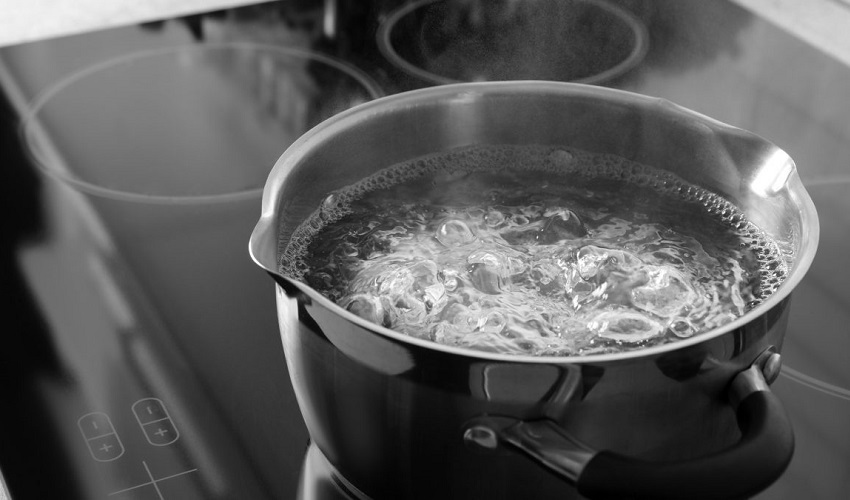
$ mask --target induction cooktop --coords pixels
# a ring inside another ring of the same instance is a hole
[[[534,65],[491,68],[511,58],[492,55],[505,47],[499,39],[461,29],[476,19],[501,24],[511,12],[469,11],[461,18],[444,18],[433,28],[440,2],[378,0],[371,2],[280,1],[12,46],[0,50],[0,82],[3,88],[2,129],[3,271],[4,323],[0,353],[0,470],[10,499],[265,499],[358,497],[310,444],[288,377],[276,323],[273,282],[250,262],[246,242],[259,211],[259,189],[266,173],[289,143],[320,119],[375,97],[442,83],[435,73],[452,79],[559,78],[604,74],[606,68],[586,67],[571,75],[539,76]],[[605,47],[609,68],[625,61],[629,64],[587,82],[664,98],[768,138],[791,154],[818,210],[822,227],[818,257],[793,296],[780,376],[772,386],[789,413],[796,435],[796,452],[787,472],[758,499],[843,498],[850,490],[850,300],[847,258],[850,244],[850,67],[734,2],[612,0],[604,4],[626,12],[616,41]],[[201,185],[166,176],[186,168],[210,181]],[[531,54],[555,45],[540,34]],[[562,64],[565,59],[546,55],[543,65]],[[387,21],[408,26],[401,32],[388,31]],[[484,2],[458,2],[482,10]],[[484,49],[491,60],[474,55]],[[449,54],[433,63],[433,54]]]

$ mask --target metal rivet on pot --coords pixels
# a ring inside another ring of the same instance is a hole
[[[767,384],[772,384],[779,375],[781,368],[781,356],[779,353],[773,352],[764,361],[762,367],[762,373]]]
[[[496,449],[498,445],[498,438],[494,430],[488,427],[481,425],[477,425],[469,428],[464,432],[464,441],[469,445],[484,448],[489,450]]]

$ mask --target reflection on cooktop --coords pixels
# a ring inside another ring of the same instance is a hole
[[[847,288],[850,272],[846,264],[850,243],[846,237],[850,232],[850,178],[815,183],[807,186],[816,206],[820,220],[821,232],[817,255],[810,270],[794,294],[791,317],[786,338],[784,361],[786,376],[803,385],[841,399],[850,399],[850,371],[846,367],[847,355],[850,350],[850,336],[846,327],[850,322],[850,292]]]
[[[850,489],[850,365],[847,360],[850,349],[850,292],[846,285],[850,280],[850,269],[845,262],[850,252],[850,177],[841,177],[809,184],[807,188],[816,206],[820,220],[821,232],[817,256],[806,276],[794,291],[788,328],[782,353],[784,369],[773,387],[783,401],[792,421],[796,439],[795,455],[787,472],[775,485],[757,498],[768,500],[805,498],[842,498]]]

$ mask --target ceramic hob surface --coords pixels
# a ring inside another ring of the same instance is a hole
[[[781,374],[772,386],[789,413],[796,435],[796,453],[786,473],[757,499],[844,498],[850,490],[850,266],[850,69],[837,58],[734,2],[693,0],[581,2],[599,9],[582,21],[562,11],[523,11],[519,2],[504,2],[500,11],[487,11],[485,2],[455,2],[467,9],[461,17],[440,2],[369,2],[283,1],[13,46],[0,50],[0,81],[4,90],[2,196],[10,222],[3,238],[5,318],[0,355],[0,469],[13,499],[184,499],[343,498],[348,494],[309,442],[280,349],[272,282],[249,260],[246,243],[260,210],[259,192],[269,168],[293,139],[323,118],[374,97],[454,80],[512,78],[574,79],[661,97],[768,138],[791,154],[819,212],[821,245],[811,270],[793,294]],[[567,52],[557,28],[571,22],[578,46],[595,48],[595,53]],[[503,27],[510,44],[479,27]],[[545,71],[566,64],[578,65],[573,72]],[[501,52],[527,38],[523,51]],[[540,55],[553,46],[559,53]]]

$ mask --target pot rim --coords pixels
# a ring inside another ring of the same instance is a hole
[[[568,356],[539,356],[497,353],[451,346],[406,335],[368,321],[346,310],[304,283],[282,275],[278,272],[278,222],[277,211],[283,181],[299,162],[304,153],[325,142],[354,123],[385,113],[389,110],[410,108],[439,99],[464,101],[479,95],[490,93],[555,93],[590,96],[635,105],[649,109],[659,108],[682,119],[699,121],[716,133],[744,135],[760,140],[778,150],[776,146],[762,137],[663,99],[627,91],[579,83],[526,80],[461,83],[424,88],[391,95],[358,105],[331,117],[308,131],[285,150],[271,171],[263,193],[261,217],[251,236],[249,250],[253,260],[267,271],[286,280],[315,302],[358,326],[396,341],[450,354],[493,361],[548,364],[599,363],[640,359],[664,354],[704,343],[740,328],[756,319],[788,298],[807,272],[816,254],[820,229],[816,209],[795,168],[788,175],[786,183],[800,211],[801,220],[800,249],[783,283],[765,300],[749,311],[723,326],[699,333],[692,337],[664,344],[615,353]],[[273,247],[273,252],[261,249],[263,244]]]

